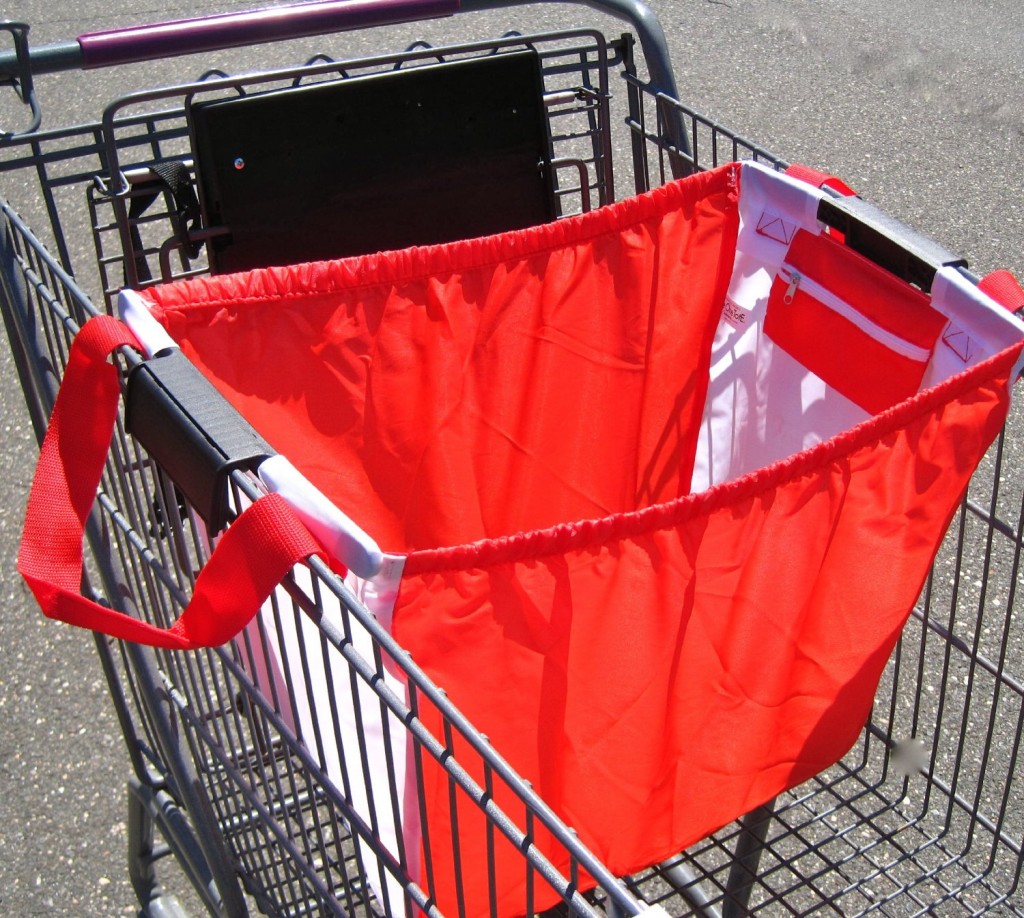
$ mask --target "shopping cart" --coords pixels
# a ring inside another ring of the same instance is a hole
[[[860,742],[841,762],[674,856],[629,877],[616,877],[450,701],[373,615],[374,595],[355,592],[316,557],[285,576],[261,615],[234,640],[214,649],[181,652],[101,639],[99,651],[133,766],[128,824],[131,878],[145,914],[177,914],[178,906],[157,880],[156,828],[212,914],[372,914],[439,913],[429,862],[460,862],[459,822],[484,813],[483,876],[460,878],[484,894],[485,907],[456,893],[451,912],[499,914],[495,875],[511,849],[522,864],[523,898],[509,913],[531,914],[559,902],[573,914],[634,914],[659,906],[672,914],[1022,914],[1018,885],[1024,839],[1018,759],[1024,718],[1020,669],[1021,624],[1014,610],[1021,540],[1020,485],[1009,485],[1001,438],[972,483],[887,669]],[[92,315],[117,312],[122,291],[256,265],[267,257],[267,225],[245,238],[253,214],[215,210],[231,196],[202,183],[256,171],[256,161],[221,157],[214,135],[268,123],[249,113],[232,123],[238,100],[285,104],[299,132],[322,104],[316,94],[369,90],[368,103],[392,110],[413,91],[393,75],[426,73],[425,106],[444,92],[444,78],[485,86],[482,67],[524,68],[539,93],[505,103],[530,117],[540,172],[511,169],[497,186],[487,183],[498,160],[508,168],[508,149],[473,149],[473,160],[485,162],[480,195],[516,188],[498,226],[477,226],[478,207],[410,227],[360,208],[360,229],[379,231],[378,248],[478,234],[581,213],[697,171],[744,159],[782,170],[786,163],[678,102],[663,36],[646,8],[629,0],[590,0],[632,31],[608,37],[593,28],[520,35],[341,61],[318,57],[295,67],[206,77],[113,99],[96,125],[42,131],[32,75],[252,44],[274,38],[365,27],[504,5],[491,2],[306,3],[274,14],[242,14],[199,21],[186,30],[167,25],[81,38],[78,42],[31,50],[25,25],[7,24],[14,48],[1,59],[6,76],[25,103],[28,125],[6,136],[0,168],[8,180],[31,172],[39,185],[25,203],[5,201],[0,259],[5,323],[33,424],[42,441],[73,337]],[[228,447],[211,437],[217,480],[194,482],[194,455],[180,459],[181,430],[141,432],[161,407],[146,401],[132,421],[119,421],[87,534],[90,551],[84,593],[160,627],[168,627],[192,593],[220,522],[259,502],[263,489],[247,469],[222,461]],[[925,289],[935,264],[959,269],[959,259],[868,207],[830,201],[826,208],[838,229],[870,246],[874,257]],[[403,789],[420,785],[432,762],[442,766],[453,824],[447,840],[406,845]],[[314,157],[289,175],[258,175],[276,217],[297,233],[315,203],[294,190],[300,176],[324,180]],[[447,98],[430,117],[397,126],[403,143],[438,149],[440,115],[452,108]],[[127,347],[117,357],[124,377],[146,363]],[[34,233],[15,208],[38,207]],[[381,156],[382,134],[356,157]],[[265,446],[250,437],[244,447],[262,456]],[[421,210],[435,218],[443,203],[433,200]],[[75,251],[85,235],[95,242],[92,252]],[[316,223],[301,252],[323,236]]]

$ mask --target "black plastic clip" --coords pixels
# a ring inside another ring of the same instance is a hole
[[[967,262],[930,238],[920,233],[861,198],[853,196],[824,197],[819,203],[818,220],[843,233],[848,246],[902,279],[915,285],[925,292],[929,292],[936,272],[942,267],[967,267]]]
[[[236,469],[253,470],[275,452],[179,350],[169,350],[134,367],[129,373],[126,398],[126,428],[163,469],[204,520],[213,533],[225,527],[229,517],[228,476]]]

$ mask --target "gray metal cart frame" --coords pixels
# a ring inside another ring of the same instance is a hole
[[[316,623],[318,642],[296,651],[349,674],[353,686],[369,686],[376,718],[413,738],[418,754],[443,762],[459,805],[483,808],[494,829],[519,846],[536,884],[554,888],[574,914],[638,914],[656,904],[675,914],[981,914],[997,909],[1024,915],[1018,892],[1024,836],[1018,763],[1024,715],[1020,649],[1024,639],[1014,605],[1020,568],[1021,488],[1006,481],[1002,439],[974,482],[886,675],[861,745],[833,769],[665,863],[629,879],[612,877],[424,675],[330,570],[314,561],[309,579],[290,578],[272,600],[279,620]],[[189,256],[175,199],[159,182],[151,166],[174,158],[190,166],[185,100],[201,94],[327,78],[348,78],[437,59],[458,60],[523,46],[541,51],[560,212],[570,214],[720,162],[751,157],[783,168],[784,162],[678,101],[663,33],[648,9],[633,0],[594,0],[585,4],[627,25],[632,33],[609,38],[590,29],[510,37],[338,62],[319,59],[287,69],[235,77],[217,75],[115,99],[95,125],[43,131],[33,82],[40,74],[264,41],[266,23],[244,14],[210,20],[181,44],[181,31],[158,26],[32,50],[24,24],[7,24],[15,49],[0,56],[0,71],[26,103],[28,126],[6,136],[0,150],[0,174],[34,174],[41,199],[30,230],[17,201],[3,202],[0,275],[5,323],[35,431],[41,440],[70,339],[89,314],[111,310],[119,287],[147,283],[136,273],[141,255],[162,279],[202,274],[205,260]],[[434,906],[384,844],[375,818],[352,804],[352,790],[324,779],[322,738],[296,731],[299,686],[262,682],[252,665],[254,642],[275,640],[263,629],[215,651],[175,655],[95,638],[133,766],[128,823],[131,877],[146,914],[177,914],[178,905],[157,879],[157,829],[211,914],[386,913]],[[120,427],[89,533],[92,565],[87,589],[124,610],[166,623],[185,602],[208,547],[166,475]],[[513,5],[492,0],[400,2],[302,4],[288,20],[295,36]],[[956,261],[920,236],[865,209],[834,216],[871,226],[910,256],[906,263]],[[542,824],[572,855],[570,876],[560,876],[529,842]],[[512,787],[522,811],[501,813],[493,803],[493,784]],[[250,475],[234,472],[232,505],[259,495]],[[388,668],[402,668],[412,690],[407,700],[387,688]],[[445,724],[439,736],[428,731],[417,713],[424,704],[438,708]],[[575,887],[581,869],[599,881],[585,896]],[[96,249],[82,258],[75,234],[92,236]],[[472,780],[467,762],[481,763],[485,784]],[[390,901],[388,878],[399,885],[404,902]],[[132,200],[156,197],[147,208],[131,208]]]

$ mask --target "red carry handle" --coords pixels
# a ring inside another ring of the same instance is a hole
[[[131,332],[114,318],[102,315],[87,322],[73,341],[64,378],[53,410],[30,491],[17,565],[46,616],[117,638],[163,648],[184,649],[218,646],[230,640],[253,618],[278,583],[294,565],[322,550],[281,498],[271,495],[256,500],[221,536],[212,555],[198,577],[191,602],[172,626],[164,629],[89,600],[80,594],[83,569],[83,535],[105,464],[117,416],[120,389],[118,369],[106,359],[118,346],[140,347]]]
[[[801,164],[791,164],[785,171],[786,175],[808,183],[820,189],[829,188],[843,196],[848,197],[856,196],[856,192],[840,178],[820,170]]]
[[[840,178],[831,174],[815,168],[801,164],[792,164],[784,170],[787,176],[803,181],[815,187],[823,190],[827,188],[844,197],[857,197],[856,192]],[[841,243],[845,241],[844,234],[831,226],[827,231],[832,238]]]
[[[1018,314],[1024,312],[1024,289],[1012,273],[1004,269],[999,269],[989,273],[979,281],[978,287],[994,300],[1013,313]]]

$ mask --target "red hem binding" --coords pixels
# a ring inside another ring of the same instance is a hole
[[[1012,347],[815,446],[737,478],[702,491],[639,510],[593,519],[561,524],[556,526],[457,546],[413,551],[408,554],[404,569],[405,576],[465,569],[480,569],[587,548],[613,540],[633,537],[654,531],[672,528],[694,517],[748,500],[906,426],[909,422],[977,386],[979,380],[1010,369],[1019,357],[1024,343]]]
[[[740,164],[733,163],[666,184],[641,195],[625,199],[589,212],[515,231],[449,243],[357,256],[331,261],[257,269],[243,273],[188,280],[148,289],[142,294],[153,303],[155,316],[172,309],[217,310],[227,305],[319,296],[406,282],[445,273],[470,270],[530,256],[628,228],[702,200],[718,191],[738,185]]]

